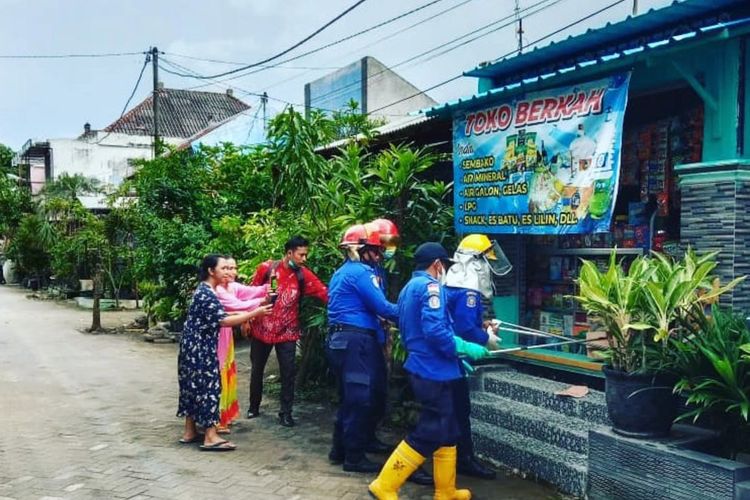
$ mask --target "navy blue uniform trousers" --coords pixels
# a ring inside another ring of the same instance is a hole
[[[367,446],[374,437],[375,427],[384,414],[387,390],[386,367],[382,348],[374,335],[358,331],[348,331],[344,330],[329,334],[327,341],[326,352],[329,363],[337,378],[340,404],[334,429],[333,446],[340,453],[342,449],[348,462],[357,462],[363,458]]]
[[[471,432],[470,413],[471,407],[468,380],[465,376],[461,378],[453,381],[453,396],[455,412],[459,431],[457,443],[457,453],[459,458],[464,457],[472,457],[474,454],[474,450]]]
[[[410,374],[410,382],[415,398],[421,407],[420,415],[415,429],[407,435],[406,442],[423,457],[430,457],[439,447],[455,446],[459,437],[459,427],[456,413],[454,392],[457,380],[437,381],[423,378],[415,374]]]

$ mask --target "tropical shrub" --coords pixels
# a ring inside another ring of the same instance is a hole
[[[717,252],[699,256],[689,248],[681,259],[676,259],[654,252],[651,257],[638,257],[625,269],[622,262],[617,260],[616,250],[612,252],[607,268],[603,271],[598,269],[594,262],[584,260],[578,280],[579,292],[574,298],[579,301],[588,314],[599,319],[605,327],[609,348],[603,353],[610,367],[629,373],[653,373],[671,370],[673,361],[670,339],[681,339],[686,333],[684,325],[694,317],[701,315],[705,306],[736,286],[744,277],[737,278],[723,287],[712,286],[713,279],[710,275],[717,265],[715,259]]]
[[[674,391],[687,398],[687,407],[677,420],[690,420],[708,425],[720,431],[721,435],[722,454],[731,458],[735,457],[738,451],[750,451],[750,330],[744,317],[731,311],[714,306],[710,315],[695,315],[684,326],[690,332],[679,339],[670,339],[671,347],[674,353],[673,372],[681,374]]]

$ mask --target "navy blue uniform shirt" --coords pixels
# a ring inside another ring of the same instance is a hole
[[[329,285],[328,320],[330,325],[345,324],[377,331],[379,327],[378,316],[395,322],[398,316],[398,309],[396,305],[387,301],[373,268],[364,263],[347,260],[334,274]]]
[[[445,292],[437,280],[424,271],[416,271],[399,295],[398,303],[400,335],[408,354],[404,368],[409,372],[430,380],[441,381],[455,380],[462,376],[456,351],[453,327],[448,311]]]
[[[483,317],[483,308],[480,293],[474,290],[464,288],[452,287],[445,287],[447,298],[449,314],[453,322],[456,335],[467,341],[485,346],[489,339],[489,335],[482,329]]]

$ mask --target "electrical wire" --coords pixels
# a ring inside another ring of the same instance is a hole
[[[445,9],[415,23],[409,25],[366,45],[365,45],[343,55],[343,57],[370,47],[407,31],[458,8],[475,0],[462,0],[461,2]],[[364,32],[360,32],[330,43],[304,53],[279,62],[278,64],[285,64],[333,46],[357,36]],[[232,76],[221,81],[226,82],[258,73],[265,70],[274,68],[274,66],[270,66],[265,68],[259,68],[253,71]],[[274,87],[300,78],[309,73],[309,71],[282,81],[273,84],[266,88]],[[187,88],[190,90],[208,86],[210,84],[203,84]],[[432,2],[409,12],[415,12],[433,3]],[[404,14],[392,19],[403,18]],[[385,22],[380,24],[385,25]]]
[[[147,53],[142,67],[141,68],[139,75],[135,84],[123,108],[119,117],[113,124],[113,125],[117,123],[125,114],[131,101],[133,98],[140,84],[146,67],[151,60],[151,56]],[[99,144],[105,139],[113,132],[111,128],[103,137],[96,142],[96,144]]]
[[[335,98],[346,93],[360,85],[364,84],[384,73],[390,71],[421,58],[454,43],[462,40],[473,35],[475,36],[443,51],[433,55],[418,63],[423,64],[477,40],[515,24],[516,11],[510,14],[489,23],[479,28],[470,31],[460,36],[401,61],[382,70],[367,76],[364,83],[360,80],[355,81],[344,86],[323,94],[314,96],[316,99]],[[530,17],[543,11],[564,0],[542,0],[519,11],[521,13],[539,7],[537,10],[529,13],[527,17]],[[477,33],[494,26],[494,29],[477,35]],[[498,24],[509,20],[512,19],[511,21],[495,27]]]
[[[274,55],[255,63],[249,64],[230,70],[212,75],[177,75],[180,76],[187,76],[198,79],[215,79],[230,75],[252,68],[260,66],[279,58],[299,47],[314,37],[345,16],[367,0],[357,0],[354,4],[349,7],[309,35],[300,41],[280,52]]]
[[[433,0],[415,8],[360,31],[322,46],[316,48],[287,60],[283,63],[301,58],[339,44],[382,27],[420,11],[445,0]],[[167,55],[187,58],[193,60],[216,63],[240,65],[244,65],[246,63],[241,63],[211,59],[204,59],[191,56],[181,55],[172,53]],[[316,68],[295,67],[290,69],[306,69],[310,70],[325,69],[331,69],[326,67]],[[283,68],[279,65],[262,66],[262,69]]]
[[[566,25],[563,27],[533,41],[523,46],[522,49],[527,48],[556,35],[601,13],[615,6],[624,2],[626,0],[616,0],[616,1],[592,13]],[[464,74],[460,74],[436,84],[426,89],[373,110],[366,113],[369,115],[408,100],[445,85],[461,78]],[[518,48],[494,60],[493,64],[507,57],[516,53]]]
[[[163,52],[161,53],[169,56],[202,62],[240,66],[247,64],[243,62],[230,61],[196,57],[188,55],[168,52]],[[266,65],[260,66],[260,68],[267,69],[283,69],[306,70],[334,70],[340,68],[337,66],[321,66],[317,67],[303,66],[284,66],[280,64],[276,65]]]
[[[210,83],[210,85],[216,84],[228,89],[232,89],[249,96],[258,97],[265,97],[270,100],[276,101],[287,106],[295,106],[304,108],[305,104],[293,102],[271,96],[266,93],[251,91],[232,85],[228,85],[219,80],[217,80]],[[182,76],[182,73],[172,70],[161,65],[161,62],[173,67],[180,71],[192,72],[193,70],[162,57],[159,59],[161,71],[177,76]],[[308,108],[320,111],[330,113],[336,112],[341,110],[330,109],[314,106]],[[384,114],[388,116],[401,117],[408,116],[407,114]],[[187,90],[193,90],[190,88]]]
[[[0,59],[57,59],[80,58],[98,58],[119,57],[123,57],[137,55],[143,55],[143,50],[138,52],[103,53],[77,54],[57,54],[35,55],[0,55]]]

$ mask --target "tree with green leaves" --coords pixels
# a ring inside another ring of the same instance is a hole
[[[14,153],[12,149],[7,146],[0,144],[0,175],[5,174],[13,174],[17,175],[18,173],[12,164]]]
[[[326,282],[343,259],[337,243],[347,225],[386,216],[397,222],[403,236],[405,257],[423,240],[452,238],[451,185],[424,179],[437,158],[429,151],[398,144],[378,153],[370,153],[365,146],[376,124],[351,110],[330,116],[313,111],[306,118],[291,107],[270,120],[267,144],[250,147],[224,146],[170,152],[155,159],[138,162],[135,176],[121,189],[124,194],[134,189],[138,199],[127,208],[134,223],[135,247],[135,272],[149,312],[159,320],[178,320],[184,317],[195,282],[195,265],[205,253],[230,253],[238,259],[241,275],[251,276],[259,263],[283,253],[283,243],[294,234],[301,234],[311,241],[310,267]],[[298,382],[318,381],[326,371],[322,344],[326,328],[325,309],[317,304],[304,302],[303,317],[307,332],[302,341],[302,358],[298,373]],[[403,255],[393,262],[394,290],[410,273],[410,265]],[[318,149],[342,137],[358,138],[347,142],[333,158],[325,158]]]

